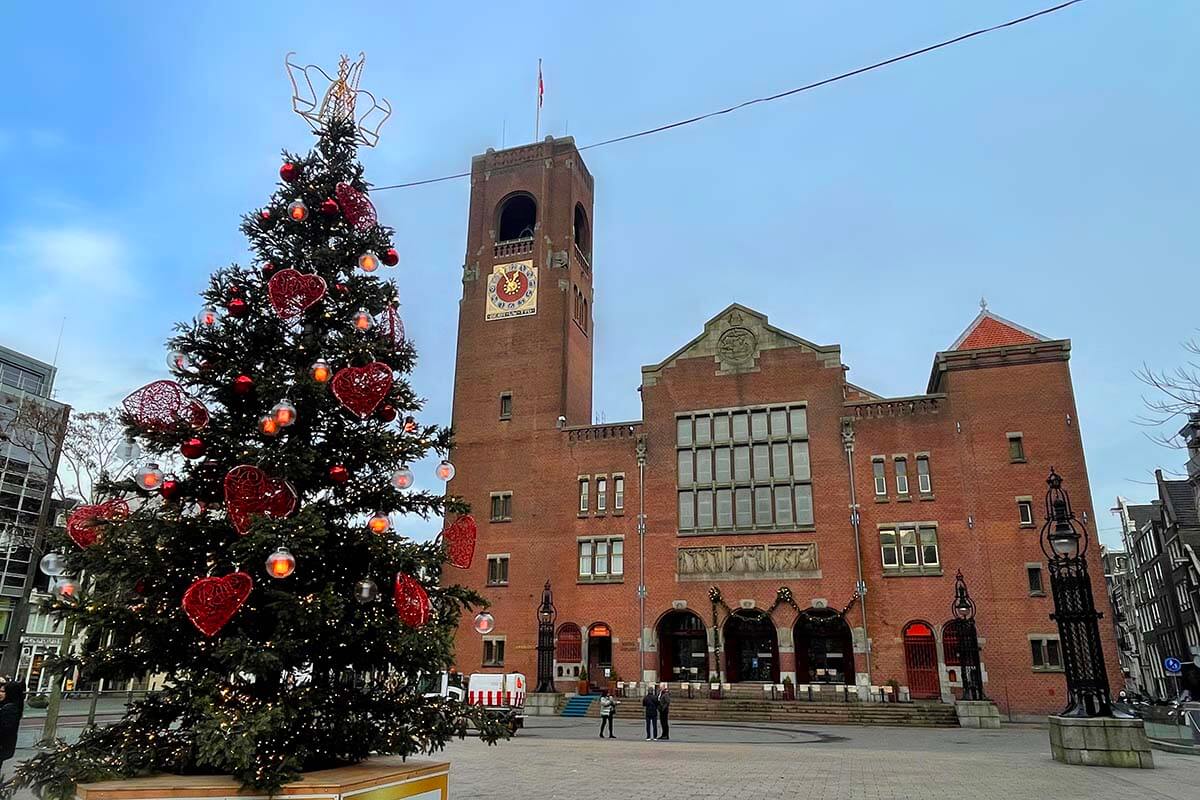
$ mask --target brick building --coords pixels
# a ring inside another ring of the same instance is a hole
[[[1052,465],[1062,474],[1086,523],[1095,526],[1069,369],[1070,341],[1049,339],[983,310],[948,350],[935,354],[926,394],[888,399],[850,382],[841,350],[774,327],[757,311],[734,304],[704,323],[701,333],[659,363],[642,368],[642,420],[596,425],[592,422],[592,179],[570,137],[536,143],[474,157],[453,405],[457,474],[449,489],[469,501],[480,524],[480,543],[465,581],[489,597],[497,627],[481,638],[466,619],[458,637],[458,669],[536,672],[536,610],[544,583],[550,581],[557,611],[555,673],[560,690],[573,690],[582,668],[593,685],[612,679],[898,683],[918,698],[951,698],[959,679],[955,649],[944,640],[956,572],[961,570],[977,604],[986,693],[1016,715],[1061,710],[1066,693],[1039,538],[1046,476]],[[1098,546],[1089,553],[1098,598],[1105,595]],[[1103,626],[1111,673],[1119,676],[1111,627]]]

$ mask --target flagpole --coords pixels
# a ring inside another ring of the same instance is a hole
[[[535,131],[534,142],[538,140],[540,133],[540,111],[542,103],[542,59],[539,57],[538,66],[538,86],[536,102]]]

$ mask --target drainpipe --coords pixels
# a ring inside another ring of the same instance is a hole
[[[637,524],[639,551],[639,581],[637,590],[639,605],[639,657],[640,681],[646,681],[645,657],[646,643],[645,611],[647,592],[645,581],[645,542],[646,526],[644,476],[646,460],[646,438],[642,436],[637,440],[636,453],[638,469],[638,487],[639,509]]]
[[[855,593],[859,600],[862,622],[865,662],[868,686],[872,683],[872,669],[871,646],[867,623],[867,593],[863,570],[859,506],[857,502],[854,463],[854,433],[851,420],[843,423],[843,440],[847,458],[850,495],[850,518],[854,531],[857,572],[857,581]]]

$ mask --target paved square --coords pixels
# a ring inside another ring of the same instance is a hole
[[[643,729],[629,721],[617,721],[617,740],[595,738],[599,722],[536,717],[514,740],[492,748],[472,739],[449,746],[452,799],[527,800],[534,798],[611,798],[618,800],[737,798],[756,800],[815,798],[821,800],[929,799],[1048,800],[1134,798],[1185,800],[1200,799],[1200,758],[1154,751],[1157,770],[1127,770],[1067,766],[1051,761],[1046,729],[1010,726],[998,731],[744,724],[673,723],[671,742],[645,742]]]

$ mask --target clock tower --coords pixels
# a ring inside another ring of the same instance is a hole
[[[546,138],[543,142],[497,151],[491,149],[473,159],[467,245],[459,314],[453,417],[457,446],[455,461],[460,462],[476,446],[518,445],[513,439],[591,422],[592,362],[592,291],[591,248],[593,180],[571,138]]]

